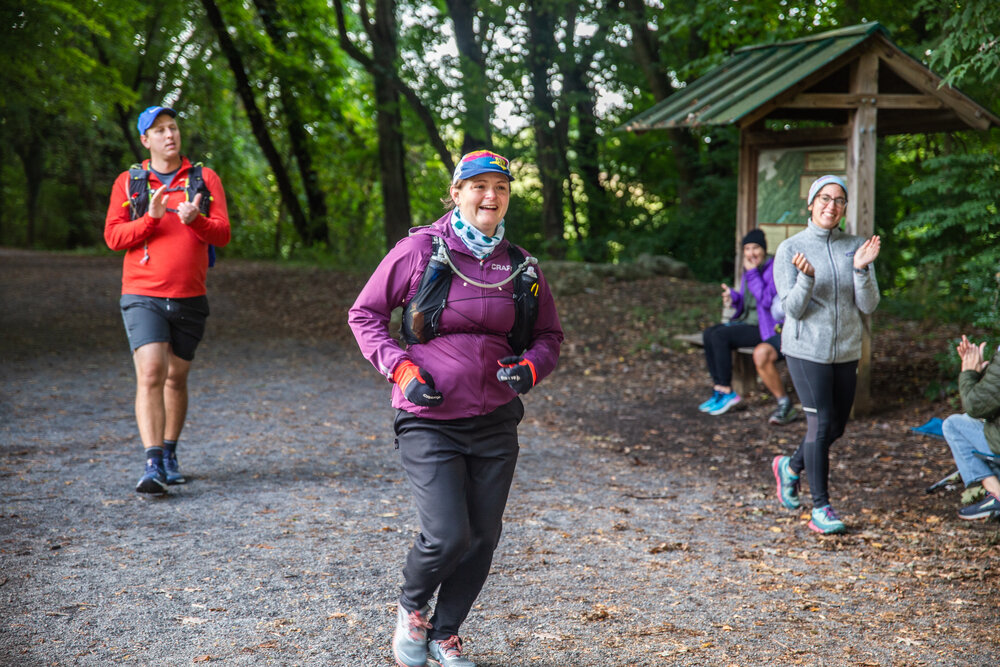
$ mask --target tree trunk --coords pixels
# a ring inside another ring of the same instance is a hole
[[[536,161],[541,183],[542,199],[542,230],[548,252],[555,257],[561,257],[565,255],[562,191],[563,181],[558,137],[556,128],[558,124],[554,104],[549,87],[548,70],[554,62],[555,42],[554,36],[555,16],[549,2],[530,2],[525,15],[529,34],[526,58],[532,89],[532,119],[537,152]]]
[[[667,99],[674,91],[666,74],[666,68],[660,63],[660,51],[656,36],[647,28],[646,9],[643,0],[624,0],[629,23],[633,34],[633,50],[652,93],[657,102]],[[696,171],[698,148],[695,138],[690,132],[678,129],[666,130],[672,147],[673,159],[678,176],[677,194],[680,208],[690,205],[690,192],[696,178]]]
[[[306,245],[329,241],[327,235],[315,236],[294,190],[290,177],[272,140],[263,117],[257,106],[241,55],[232,39],[215,0],[202,0],[208,19],[216,34],[222,51],[228,60],[236,82],[237,91],[242,101],[256,139],[275,176],[283,204],[290,215],[293,225]]]
[[[375,19],[369,16],[366,0],[362,0],[359,8],[362,23],[372,47],[373,57],[367,55],[350,40],[346,27],[342,0],[333,0],[338,23],[339,42],[342,48],[373,76],[376,102],[376,126],[379,143],[378,148],[385,222],[386,248],[391,248],[397,241],[405,236],[412,225],[412,217],[405,171],[405,149],[403,140],[400,95],[406,95],[407,99],[418,104],[415,94],[399,80],[396,68],[398,53],[395,13],[395,0],[375,0]],[[454,163],[432,122],[429,129],[434,129],[431,137],[449,170]],[[426,126],[429,115],[420,104],[417,114],[422,116]]]
[[[405,149],[403,143],[402,120],[400,105],[400,96],[394,84],[398,51],[395,12],[395,0],[376,0],[375,21],[370,24],[369,36],[372,41],[374,60],[373,76],[374,80],[377,115],[376,123],[379,140],[379,159],[382,178],[382,192],[384,203],[386,243],[389,249],[400,239],[406,236],[412,224],[412,217],[405,171]]]
[[[44,145],[40,137],[33,128],[29,128],[30,135],[25,142],[15,141],[14,148],[22,163],[26,186],[25,196],[27,221],[26,234],[26,246],[33,247],[37,238],[36,229],[38,202],[41,187],[45,174]]]
[[[492,149],[492,136],[490,122],[489,83],[482,43],[474,28],[474,21],[477,13],[475,0],[445,0],[453,23],[462,78],[461,87],[466,110],[462,123],[463,135],[462,154],[483,148]]]
[[[291,146],[301,178],[309,210],[310,233],[312,237],[329,239],[329,232],[327,220],[328,214],[325,192],[321,189],[316,171],[313,166],[309,137],[294,93],[302,87],[296,85],[294,73],[289,68],[278,63],[276,67],[280,83],[280,97]],[[275,0],[254,0],[259,15],[274,48],[283,54],[288,55],[288,45],[285,31],[278,26],[281,22]]]

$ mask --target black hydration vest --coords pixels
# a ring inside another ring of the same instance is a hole
[[[152,193],[149,183],[149,171],[140,164],[134,164],[129,168],[128,199],[130,210],[130,219],[134,220],[145,215],[149,207],[149,200]],[[198,192],[202,194],[202,198],[199,204],[199,209],[202,215],[208,215],[212,198],[211,193],[205,184],[202,175],[202,162],[191,166],[187,174],[185,187],[168,187],[165,192],[186,191],[187,201],[193,201]],[[214,246],[208,245],[209,266],[214,266],[216,257]],[[167,211],[177,213],[176,209],[166,208]]]
[[[412,299],[404,307],[402,320],[401,337],[408,344],[424,343],[440,335],[438,330],[442,313],[446,305],[453,275],[446,245],[442,238],[433,234],[431,256],[418,288]],[[533,330],[538,314],[538,298],[539,286],[537,274],[518,248],[509,243],[508,249],[512,270],[519,273],[514,279],[513,297],[515,308],[514,324],[507,338],[514,354],[521,355],[531,343]]]

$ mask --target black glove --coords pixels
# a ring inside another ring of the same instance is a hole
[[[537,377],[532,363],[521,356],[508,356],[497,361],[501,367],[497,374],[498,380],[506,383],[519,394],[526,394],[534,385]]]
[[[443,395],[435,388],[433,379],[430,373],[408,360],[400,363],[393,373],[393,379],[400,387],[406,399],[416,405],[426,407],[435,407],[443,403]]]

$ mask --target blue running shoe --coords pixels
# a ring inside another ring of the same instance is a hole
[[[714,409],[715,405],[723,394],[719,391],[715,390],[710,398],[698,406],[699,411],[704,412],[710,412],[710,410]]]
[[[162,463],[158,465],[153,459],[147,459],[144,473],[136,486],[135,492],[152,495],[163,495],[167,493],[167,481],[165,472]]]
[[[179,468],[179,464],[175,452],[168,452],[164,451],[163,460],[166,481],[168,485],[182,484],[186,483],[186,479],[181,472]]]
[[[845,525],[829,504],[822,507],[813,509],[811,515],[811,519],[807,526],[814,531],[823,534],[843,533],[846,529]]]
[[[708,413],[714,416],[722,415],[741,402],[741,396],[735,392],[731,392],[727,394],[722,393],[719,400],[713,408]]]
[[[775,456],[772,462],[772,468],[777,484],[777,495],[779,500],[786,509],[798,509],[801,505],[799,497],[799,476],[791,472],[790,465],[790,457],[786,456]]]

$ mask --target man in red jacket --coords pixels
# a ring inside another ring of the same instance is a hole
[[[143,162],[144,178],[136,179],[136,170],[122,172],[113,185],[106,221],[105,241],[112,250],[125,250],[120,305],[137,377],[135,412],[146,461],[144,473],[135,489],[141,494],[163,495],[169,484],[185,483],[176,459],[176,447],[185,420],[188,403],[187,379],[196,348],[203,335],[209,310],[205,287],[210,246],[224,247],[230,239],[230,227],[224,190],[217,174],[207,167],[200,167],[203,190],[191,197],[189,185],[197,180],[197,169],[180,153],[181,139],[174,109],[153,105],[139,115],[137,126],[142,144],[151,156]]]

